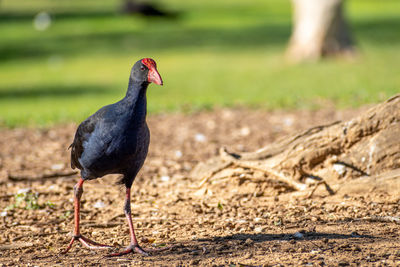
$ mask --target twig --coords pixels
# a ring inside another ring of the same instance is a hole
[[[265,159],[270,158],[278,154],[283,152],[286,147],[291,146],[295,146],[303,137],[311,135],[320,132],[326,128],[340,123],[340,121],[336,121],[329,124],[313,127],[298,134],[282,138],[277,143],[271,144],[257,150],[258,151],[252,152],[237,153],[229,152],[225,147],[221,148],[225,153],[232,157],[236,159],[245,160],[261,160]],[[223,156],[220,151],[220,155]]]
[[[318,187],[319,185],[323,184],[330,195],[334,195],[335,193],[330,187],[323,179],[322,181],[318,182],[312,190],[307,198],[311,198],[314,193]]]
[[[319,185],[323,184],[330,195],[334,195],[335,193],[331,188],[326,181],[323,180],[323,178],[316,176],[312,175],[308,175],[308,178],[314,179],[318,181],[315,185],[313,189],[312,189],[310,193],[307,197],[307,198],[311,198],[316,190],[319,186]]]
[[[271,175],[276,177],[279,180],[285,183],[286,183],[294,188],[298,191],[302,191],[306,189],[308,185],[301,183],[297,182],[284,175],[284,174],[271,168],[259,168],[259,167],[248,164],[239,161],[235,161],[235,165],[239,167],[252,169],[264,172]]]
[[[5,244],[0,245],[0,251],[5,250],[19,249],[24,248],[30,247],[34,246],[34,244],[30,242],[17,242],[19,243]]]
[[[90,224],[84,225],[88,227],[99,228],[111,228],[121,225],[120,223],[92,223],[94,224]]]
[[[319,186],[319,185],[323,184],[323,181],[320,181],[316,183],[314,187],[311,191],[306,198],[308,198],[308,199],[312,197],[314,193]]]
[[[344,166],[354,170],[360,173],[361,175],[366,176],[370,176],[370,175],[359,168],[348,163],[341,161],[337,161],[332,163],[342,165]]]
[[[398,224],[400,224],[400,217],[388,216],[370,216],[372,217],[363,218],[361,219],[373,222],[390,222]]]

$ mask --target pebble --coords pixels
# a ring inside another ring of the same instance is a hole
[[[164,175],[162,176],[161,177],[161,181],[166,182],[168,182],[170,180],[170,176]]]
[[[259,233],[265,232],[265,227],[259,226],[261,227],[256,227],[254,228],[254,232]]]
[[[262,221],[262,218],[258,217],[257,216],[254,220],[254,222],[256,222],[257,223]]]
[[[21,188],[23,189],[19,189],[17,192],[17,194],[27,193],[31,191],[31,188]]]
[[[180,158],[184,155],[183,154],[180,150],[176,150],[175,152],[175,156],[176,158]]]
[[[92,206],[95,208],[103,208],[107,205],[105,203],[99,200],[100,201],[98,201]]]
[[[246,127],[244,127],[240,129],[240,135],[243,136],[247,136],[251,133],[250,128]]]
[[[196,133],[198,134],[195,134],[195,141],[202,143],[206,142],[207,139],[204,134],[200,133]]]
[[[293,237],[296,239],[300,239],[304,238],[304,234],[300,233],[301,232],[297,232],[293,234]]]
[[[340,164],[333,164],[333,168],[340,176],[344,175],[346,171],[346,167],[344,165]]]
[[[64,168],[64,164],[62,163],[58,163],[60,164],[53,164],[51,167],[52,170],[62,170]]]
[[[290,117],[285,117],[282,121],[285,126],[290,127],[292,124],[293,126],[294,120],[294,119]]]

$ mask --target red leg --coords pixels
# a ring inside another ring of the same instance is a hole
[[[115,256],[119,256],[135,252],[145,255],[149,254],[143,250],[139,245],[134,231],[131,214],[131,204],[130,206],[131,199],[130,188],[126,188],[126,194],[124,210],[127,219],[130,232],[130,243],[128,247],[123,251],[109,255],[111,257]]]
[[[78,182],[74,187],[74,219],[75,223],[74,230],[74,234],[66,250],[61,253],[64,254],[68,252],[71,248],[73,244],[76,240],[78,240],[85,246],[90,249],[102,249],[111,248],[111,246],[100,244],[85,237],[80,234],[80,230],[79,226],[80,220],[80,201],[83,191],[83,185],[84,181],[81,177]]]
[[[134,230],[131,214],[131,204],[130,206],[131,199],[130,188],[126,188],[126,196],[124,210],[127,219],[130,232],[130,244],[123,251],[116,253],[115,253],[108,255],[109,257],[118,256],[119,256],[131,253],[136,253],[134,252],[144,255],[148,255],[148,252],[157,252],[166,250],[171,248],[172,247],[168,247],[159,249],[147,249],[145,250],[139,246]]]

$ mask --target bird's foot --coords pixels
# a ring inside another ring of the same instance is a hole
[[[131,253],[137,253],[141,254],[145,256],[148,256],[149,254],[137,244],[130,244],[126,249],[120,252],[110,254],[105,257],[112,257],[125,255]]]
[[[105,256],[108,257],[112,257],[125,255],[131,253],[138,253],[145,256],[149,256],[149,253],[158,252],[164,251],[172,248],[174,246],[169,246],[161,248],[150,248],[144,249],[139,246],[140,245],[130,244],[126,249],[120,252],[115,253]]]
[[[86,247],[90,249],[108,249],[113,247],[108,245],[98,243],[85,237],[81,235],[76,235],[74,236],[73,236],[66,250],[60,253],[62,254],[66,254],[71,248],[73,244],[76,240],[78,240]]]

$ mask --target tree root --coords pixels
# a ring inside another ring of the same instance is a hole
[[[304,191],[314,185],[309,197],[314,194],[319,185],[323,184],[329,194],[335,194],[330,185],[346,179],[379,174],[389,170],[400,168],[400,143],[398,139],[400,132],[400,95],[396,95],[385,102],[374,107],[355,118],[346,122],[337,121],[330,124],[314,127],[300,133],[283,138],[254,152],[240,153],[230,152],[223,146],[219,151],[219,155],[197,165],[193,170],[190,176],[195,179],[201,179],[198,187],[202,187],[211,181],[215,182],[219,179],[227,179],[231,177],[239,177],[243,174],[251,177],[251,172],[262,172],[265,179],[274,179],[297,191]],[[318,182],[308,183],[309,178]]]

